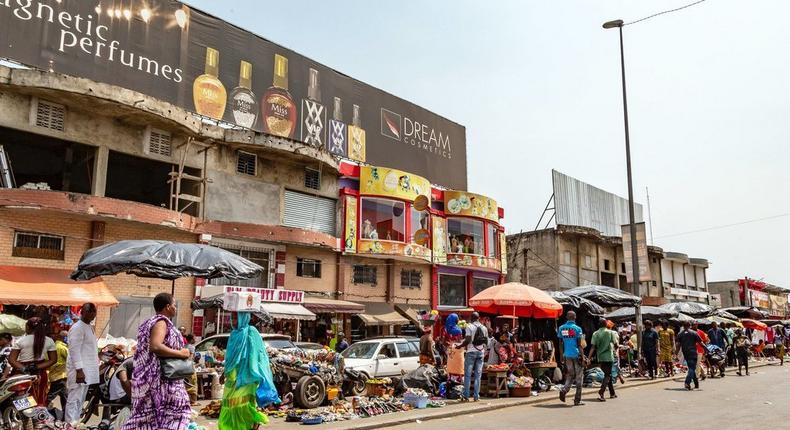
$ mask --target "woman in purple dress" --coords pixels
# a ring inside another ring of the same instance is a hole
[[[179,430],[186,429],[190,421],[191,410],[189,397],[186,391],[183,380],[170,380],[162,377],[160,363],[160,358],[188,358],[192,356],[184,346],[183,338],[171,321],[177,312],[173,297],[166,293],[160,293],[154,299],[153,304],[156,314],[139,326],[137,339],[138,343],[134,358],[134,370],[132,378],[132,412],[122,430]]]

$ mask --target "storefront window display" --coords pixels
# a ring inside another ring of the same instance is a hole
[[[429,216],[427,212],[421,212],[416,210],[412,207],[410,207],[410,220],[409,243],[416,243],[415,238],[418,231],[423,230],[427,231],[428,227],[428,222]],[[425,245],[423,242],[421,245]]]
[[[447,218],[448,242],[449,246],[448,253],[484,255],[484,223],[478,220],[459,218]]]
[[[456,307],[463,307],[467,305],[466,288],[466,277],[462,275],[457,275],[439,274],[439,306]]]
[[[405,242],[406,234],[405,204],[403,202],[374,198],[361,198],[361,238],[363,239]]]
[[[499,258],[499,242],[497,239],[497,227],[493,224],[489,223],[486,225],[487,233],[487,244],[488,242],[487,256],[491,258]]]
[[[479,278],[475,277],[473,281],[472,292],[473,296],[496,284],[495,280],[491,279]]]

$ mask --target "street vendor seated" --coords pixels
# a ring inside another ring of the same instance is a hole
[[[518,364],[521,360],[518,356],[514,346],[512,342],[510,342],[510,335],[506,332],[500,332],[497,339],[493,342],[487,363],[490,366],[502,364],[510,364],[508,365]]]

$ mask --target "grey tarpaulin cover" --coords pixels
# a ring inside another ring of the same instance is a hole
[[[574,288],[562,291],[568,295],[578,296],[592,301],[601,306],[608,307],[630,306],[634,307],[641,304],[641,298],[633,295],[622,290],[610,287],[597,285],[588,285]]]
[[[605,309],[594,302],[585,298],[573,295],[569,295],[565,292],[559,291],[549,291],[548,294],[559,303],[564,306],[575,308],[577,310],[585,311],[592,315],[601,316],[606,313]]]
[[[768,317],[768,313],[753,307],[739,306],[737,307],[722,308],[722,310],[731,314],[739,318],[763,319]]]
[[[76,269],[70,276],[75,280],[87,280],[100,276],[124,273],[145,277],[158,278],[171,280],[183,277],[197,277],[209,279],[223,277],[231,279],[245,279],[254,277],[265,271],[262,267],[234,253],[208,245],[149,240],[128,240],[110,243],[87,251],[82,257]]]
[[[679,316],[677,311],[668,310],[660,307],[646,306],[641,306],[642,318],[646,320],[656,321],[662,319],[673,318]],[[623,307],[605,315],[605,318],[614,321],[627,321],[635,319],[635,307]]]
[[[714,312],[714,308],[708,304],[695,302],[672,302],[661,305],[660,308],[685,314],[697,318],[703,318],[709,316]]]

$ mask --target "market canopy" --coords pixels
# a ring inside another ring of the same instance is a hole
[[[573,308],[578,311],[584,311],[592,315],[599,316],[603,316],[606,312],[604,308],[592,301],[582,297],[569,295],[561,291],[549,291],[548,294],[559,303],[565,307],[565,306]]]
[[[713,315],[726,319],[736,321],[738,320],[738,317],[729,312],[726,311],[722,309],[716,309],[713,314]]]
[[[547,292],[521,283],[511,282],[490,287],[477,294],[469,299],[469,305],[477,311],[499,315],[506,315],[522,317],[545,318],[558,318],[562,312],[562,305],[550,296]]]
[[[150,240],[124,240],[89,249],[82,257],[77,268],[70,276],[75,280],[88,280],[99,276],[123,273],[144,277],[174,280],[183,277],[197,277],[206,279],[225,278],[237,280],[256,277],[264,272],[263,267],[227,250],[203,244],[173,242]]]
[[[678,312],[659,307],[647,306],[641,306],[642,318],[646,320],[656,321],[657,320],[673,318],[678,316]],[[623,307],[605,315],[605,318],[617,322],[635,320],[635,307]]]
[[[365,311],[357,316],[368,326],[393,325],[404,325],[409,324],[409,320],[398,313],[391,304],[379,302],[370,302],[364,303]]]
[[[303,306],[315,313],[336,313],[357,314],[362,313],[366,310],[363,305],[356,303],[347,301],[311,296],[305,295]]]
[[[670,320],[674,322],[681,323],[686,322],[693,323],[697,321],[696,319],[690,316],[686,315],[682,313],[677,313],[679,314],[675,317],[670,318]]]
[[[565,294],[582,297],[592,301],[603,307],[618,307],[629,306],[633,307],[641,305],[642,299],[625,291],[615,288],[597,285],[589,285],[577,287],[563,291]]]
[[[420,319],[419,316],[420,312],[430,312],[430,306],[426,305],[408,304],[395,304],[396,310],[402,315],[408,318],[413,324],[420,326],[426,324],[425,321]]]
[[[273,318],[278,319],[307,320],[316,320],[316,315],[300,304],[288,303],[264,302],[266,303],[261,303],[261,309],[267,313]]]
[[[739,318],[760,319],[769,317],[767,313],[756,308],[752,307],[739,306],[737,307],[722,308],[722,310],[727,312]]]
[[[709,316],[714,312],[714,308],[708,304],[696,302],[672,302],[658,306],[661,308],[685,314],[694,317],[700,318]]]
[[[75,306],[79,306],[89,302],[99,305],[110,306],[115,306],[119,303],[102,279],[98,278],[87,281],[74,281],[69,278],[70,271],[58,269],[12,266],[0,266],[0,304],[15,305]]]

